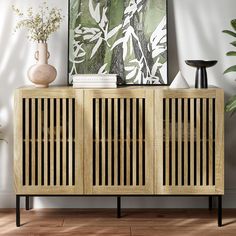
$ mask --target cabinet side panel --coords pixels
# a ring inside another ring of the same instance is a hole
[[[14,98],[14,176],[15,188],[15,192],[17,193],[21,191],[22,181],[22,134],[23,127],[22,126],[22,98],[20,90],[16,90]]]
[[[216,158],[215,165],[216,193],[219,194],[224,194],[224,94],[223,90],[219,90],[216,94],[216,104],[215,108],[216,112],[215,111],[216,116],[216,120],[215,131],[216,132],[215,137],[215,146]]]

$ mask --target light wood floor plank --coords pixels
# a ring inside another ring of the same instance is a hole
[[[201,236],[218,236],[222,235],[231,236],[235,235],[236,229],[236,210],[228,209],[223,209],[223,227],[217,227],[217,210],[211,212],[206,209],[139,209],[122,209],[122,218],[116,219],[116,209],[71,209],[45,209],[26,211],[21,208],[21,225],[20,229],[15,227],[15,213],[14,209],[0,209],[0,235],[76,235],[117,235],[126,236],[130,235],[135,236],[145,235],[172,236],[186,235]]]

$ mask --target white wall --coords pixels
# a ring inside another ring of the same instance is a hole
[[[169,0],[169,59],[170,78],[172,79],[178,71],[179,66],[190,84],[194,85],[194,80],[195,70],[185,65],[184,60],[189,59],[216,59],[220,62],[216,66],[208,71],[209,79],[210,84],[224,88],[227,96],[236,93],[236,84],[234,74],[223,76],[222,72],[230,65],[236,64],[236,58],[225,57],[225,52],[231,48],[229,44],[233,39],[221,33],[222,30],[229,28],[229,21],[235,17],[236,0]],[[35,49],[35,45],[26,40],[23,31],[13,35],[13,28],[16,20],[11,10],[11,5],[14,4],[24,9],[33,4],[37,5],[39,0],[0,0],[0,122],[3,126],[3,132],[9,143],[0,142],[0,207],[4,208],[9,207],[14,207],[15,198],[13,187],[13,175],[12,171],[13,159],[13,93],[15,88],[30,84],[26,76],[27,70],[34,62],[33,56]],[[236,159],[235,155],[236,151],[236,117],[230,118],[226,114],[225,137],[225,182],[226,192],[223,203],[225,207],[236,207]],[[55,65],[58,71],[58,77],[54,84],[66,84],[67,72],[67,16],[60,31],[53,36],[49,42],[49,49],[51,53],[50,63]],[[124,198],[124,207],[207,207],[207,198],[161,198]],[[115,199],[113,198],[43,198],[36,198],[34,201],[34,207],[115,207]],[[49,2],[63,9],[65,17],[67,15],[67,0],[49,0]]]

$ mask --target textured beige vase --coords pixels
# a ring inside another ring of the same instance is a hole
[[[28,70],[28,76],[30,80],[34,83],[36,87],[44,88],[48,87],[49,84],[54,81],[57,75],[57,73],[56,69],[52,66],[48,64],[48,60],[50,56],[50,55],[47,48],[47,43],[39,43],[38,46],[38,50],[35,54],[35,57],[38,62],[34,65]]]

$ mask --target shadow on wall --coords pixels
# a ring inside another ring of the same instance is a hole
[[[0,58],[1,63],[0,66],[0,85],[1,83],[0,92],[0,122],[2,123],[4,136],[8,141],[8,147],[4,155],[0,156],[1,169],[0,174],[1,183],[0,188],[2,190],[12,191],[13,175],[12,176],[13,158],[13,116],[13,97],[14,89],[20,85],[24,84],[24,68],[23,63],[29,52],[25,44],[21,44],[24,39],[22,34],[19,34],[14,40],[13,35],[13,29],[14,25],[11,8],[9,3],[9,9],[5,9],[6,13],[1,21],[6,22],[0,30],[0,49],[1,53]]]
[[[19,87],[31,84],[27,77],[27,71],[29,67],[35,63],[34,57],[33,55],[35,50],[34,47],[35,43],[27,41],[26,33],[22,31],[15,33],[13,32],[16,24],[16,18],[12,10],[12,4],[14,4],[25,10],[31,5],[35,7],[42,1],[32,1],[26,0],[22,1],[18,0],[0,1],[0,52],[1,50],[0,59],[0,123],[3,127],[2,131],[4,136],[8,141],[7,147],[6,147],[0,143],[0,169],[1,167],[0,176],[0,191],[9,192],[13,192],[13,123],[14,115],[13,111],[14,101],[14,90]],[[67,23],[65,20],[60,31],[53,35],[49,42],[50,51],[52,56],[49,62],[57,67],[58,71],[58,77],[55,82],[55,84],[66,84],[67,64],[67,35],[63,29],[66,29]],[[60,1],[56,5],[54,1],[50,0],[52,6],[57,5],[66,13],[67,11],[67,1]]]

